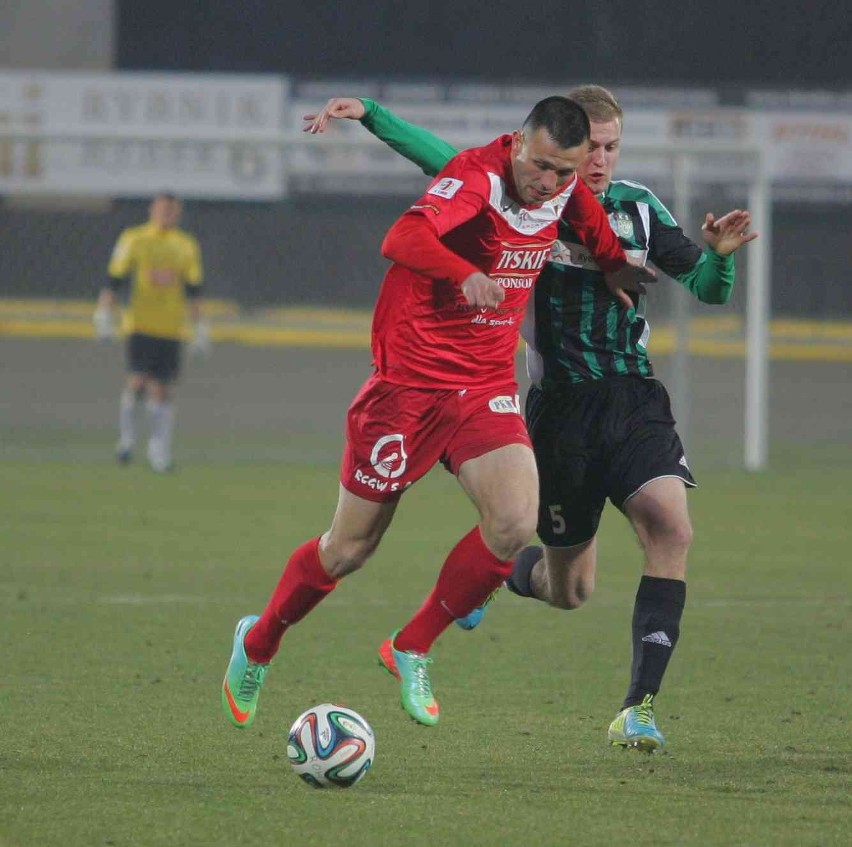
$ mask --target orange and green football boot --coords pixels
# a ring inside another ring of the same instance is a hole
[[[246,728],[253,723],[260,691],[269,664],[251,662],[246,655],[244,644],[245,636],[259,618],[255,614],[241,618],[237,625],[233,641],[233,650],[223,683],[221,699],[223,709],[231,722],[239,728]]]
[[[400,651],[394,648],[394,640],[400,630],[396,630],[379,648],[379,665],[401,682],[401,705],[411,718],[423,725],[432,726],[437,724],[439,717],[439,705],[433,695],[427,666],[433,661],[427,655],[411,651]]]

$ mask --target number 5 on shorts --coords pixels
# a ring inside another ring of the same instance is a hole
[[[548,506],[549,510],[554,534],[560,535],[566,533],[566,525],[565,520],[561,513],[562,506],[558,504]]]

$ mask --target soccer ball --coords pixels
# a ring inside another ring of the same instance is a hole
[[[306,782],[316,788],[334,787],[349,788],[362,779],[372,765],[375,754],[375,739],[373,731],[368,722],[355,711],[337,704],[325,703],[308,709],[296,719],[289,731],[287,749],[288,757],[295,772]]]

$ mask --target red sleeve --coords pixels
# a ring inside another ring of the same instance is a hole
[[[431,223],[424,216],[405,214],[393,225],[386,235],[381,247],[383,256],[398,264],[434,279],[448,279],[459,285],[472,274],[479,272],[479,268],[443,245]]]
[[[563,217],[574,229],[583,245],[589,250],[599,268],[605,272],[618,270],[627,263],[627,258],[617,238],[610,225],[602,205],[579,177],[577,183],[563,211]]]

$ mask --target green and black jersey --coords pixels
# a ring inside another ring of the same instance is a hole
[[[546,387],[555,383],[576,382],[626,375],[652,376],[653,370],[646,351],[650,330],[646,317],[646,295],[633,295],[634,308],[626,309],[606,288],[603,275],[569,226],[563,221],[551,257],[538,279],[534,293],[534,333],[524,332],[534,349],[527,356],[532,378]],[[734,280],[733,259],[702,249],[685,235],[665,206],[647,187],[632,181],[613,181],[599,198],[626,253],[643,264],[650,261],[705,302],[720,303],[728,301]]]
[[[633,309],[626,309],[607,289],[602,274],[569,225],[562,221],[554,249],[537,282],[523,333],[528,343],[528,367],[531,378],[544,386],[588,381],[629,374],[652,376],[652,369],[646,350],[650,329],[645,317],[645,296],[636,296]],[[722,256],[707,248],[703,250],[686,236],[660,200],[644,185],[627,181],[614,181],[600,198],[625,252],[645,263],[649,261],[683,285],[703,303],[727,303],[734,283],[734,256]],[[366,112],[361,121],[366,128],[429,175],[436,175],[458,150],[428,131],[404,121],[372,100],[363,99]]]

